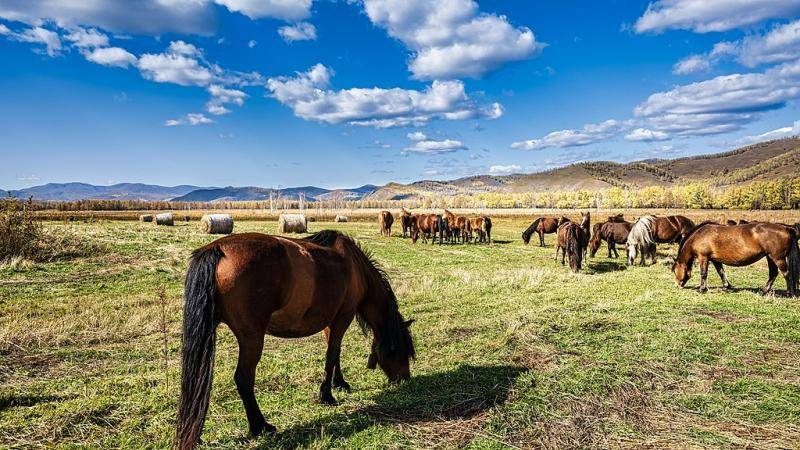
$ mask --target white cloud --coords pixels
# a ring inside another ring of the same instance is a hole
[[[312,0],[213,0],[218,4],[225,6],[232,12],[239,12],[253,19],[257,19],[269,17],[290,21],[294,21],[304,19],[310,16],[310,9],[312,4]]]
[[[635,25],[635,29],[637,33],[654,32],[661,32],[668,29],[687,29],[698,33],[719,32],[754,24],[770,18],[786,18],[800,12],[800,3],[795,0],[658,0],[648,5],[646,12],[638,19]]]
[[[625,135],[625,139],[629,141],[640,142],[648,142],[668,140],[670,135],[662,131],[656,131],[643,128],[638,128]]]
[[[12,31],[5,25],[1,23],[0,24],[0,35],[8,35],[12,34]]]
[[[414,131],[416,132],[408,133],[407,135],[408,139],[412,140],[413,141],[422,141],[427,139],[427,137],[424,132],[418,131]]]
[[[215,115],[220,115],[229,113],[231,111],[224,106],[227,104],[234,104],[238,106],[242,106],[247,95],[247,94],[239,90],[233,89],[229,89],[219,85],[212,85],[207,88],[212,97],[209,101],[206,106],[208,112]]]
[[[514,164],[509,165],[494,165],[490,166],[489,171],[490,174],[501,175],[516,173],[520,172],[523,168],[521,166]]]
[[[543,48],[543,44],[536,42],[533,32],[529,28],[512,26],[506,17],[493,14],[480,13],[476,2],[472,0],[362,0],[366,12],[372,23],[386,29],[389,35],[400,41],[413,52],[409,67],[416,79],[435,79],[465,77],[478,77],[509,62],[530,58]]]
[[[742,145],[746,145],[761,142],[778,139],[786,137],[800,135],[800,120],[794,122],[792,126],[784,127],[769,131],[758,135],[748,136],[744,137],[737,141],[737,144]]]
[[[477,118],[495,119],[502,111],[502,107],[496,104],[486,108],[476,105],[465,93],[464,84],[459,81],[435,81],[423,91],[394,88],[354,88],[334,91],[329,87],[332,71],[323,65],[317,64],[306,72],[299,73],[293,77],[270,78],[267,82],[267,87],[273,97],[293,110],[295,115],[303,119],[335,124],[342,123],[380,128],[415,125],[423,125],[434,119],[459,120]]]
[[[248,48],[254,48],[259,43],[255,40],[249,40],[247,46],[248,44]]]
[[[278,29],[278,33],[286,42],[290,43],[295,41],[314,40],[317,38],[316,29],[313,24],[306,22],[300,22],[293,25],[284,26]]]
[[[144,78],[158,82],[166,82],[178,84],[184,86],[205,86],[217,80],[217,76],[196,57],[201,53],[194,45],[179,41],[173,41],[164,53],[156,54],[143,54],[139,59],[138,67]]]
[[[512,143],[511,148],[527,150],[538,150],[552,147],[559,148],[565,148],[583,146],[613,138],[623,132],[630,126],[627,123],[611,119],[597,124],[588,124],[579,130],[570,130],[568,129],[552,132],[541,138],[533,139]]]
[[[105,47],[103,48],[96,48],[92,50],[84,52],[85,58],[90,61],[102,65],[120,67],[126,68],[130,65],[136,65],[137,59],[134,55],[124,49],[117,47]]]
[[[468,149],[461,141],[448,139],[438,141],[434,140],[423,140],[415,141],[413,145],[404,149],[402,153],[435,154],[449,153]]]
[[[165,126],[171,127],[176,126],[184,125],[193,126],[205,124],[209,124],[214,123],[214,121],[201,113],[189,113],[183,117],[176,119],[170,119],[165,122]]]
[[[700,72],[706,72],[710,70],[711,66],[709,58],[705,55],[693,55],[683,59],[674,65],[673,70],[673,74],[686,74]]]
[[[108,36],[94,29],[77,28],[67,35],[64,38],[72,43],[72,45],[78,48],[86,48],[107,47],[109,44]]]
[[[51,57],[59,55],[62,49],[62,43],[59,35],[55,32],[42,27],[36,26],[17,33],[10,30],[6,27],[7,31],[2,33],[17,41],[35,44],[41,44],[45,46],[45,53]]]

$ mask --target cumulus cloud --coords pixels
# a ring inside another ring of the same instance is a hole
[[[245,92],[234,89],[229,89],[219,85],[212,85],[208,87],[208,91],[211,96],[211,101],[210,99],[206,106],[208,112],[215,115],[220,115],[230,113],[229,109],[224,106],[227,104],[233,104],[238,106],[242,106],[247,95]]]
[[[658,131],[642,128],[638,128],[625,135],[625,139],[629,141],[636,142],[648,142],[668,140],[670,135],[662,131]]]
[[[508,165],[494,165],[490,166],[489,171],[490,174],[499,175],[504,175],[521,172],[522,168],[521,166],[514,164]]]
[[[429,140],[428,139],[415,141],[411,146],[405,148],[402,153],[405,154],[411,153],[422,154],[438,154],[449,153],[463,150],[467,150],[467,146],[459,140],[448,139],[440,140]]]
[[[218,4],[222,5],[232,12],[242,13],[252,19],[257,19],[269,17],[290,21],[294,21],[304,19],[310,16],[310,11],[313,0],[213,0]]]
[[[414,131],[416,132],[408,133],[407,135],[408,139],[412,140],[413,141],[422,141],[427,139],[427,137],[424,132],[418,131]]]
[[[65,36],[65,39],[71,42],[73,46],[81,49],[88,48],[105,47],[109,45],[109,40],[108,36],[94,29],[85,29],[80,27]]]
[[[197,57],[200,52],[194,45],[188,44],[183,41],[173,41],[165,52],[157,54],[143,54],[139,59],[138,67],[144,78],[158,82],[166,82],[186,86],[205,86],[217,80],[217,78],[210,68],[206,67]]]
[[[685,29],[700,33],[724,31],[757,23],[770,18],[783,18],[790,17],[800,12],[800,4],[795,0],[658,0],[648,5],[646,12],[637,21],[634,28],[637,33],[653,32],[657,33],[670,29]]]
[[[289,43],[296,41],[312,40],[316,40],[317,37],[315,25],[307,22],[300,22],[293,25],[284,26],[278,29],[278,33],[283,39],[285,41]]]
[[[346,123],[353,125],[380,128],[415,125],[420,126],[434,119],[459,120],[477,118],[495,118],[502,114],[502,107],[497,103],[484,108],[471,101],[465,92],[464,84],[459,81],[435,81],[423,91],[394,88],[357,88],[333,90],[330,85],[331,70],[322,64],[317,64],[306,72],[298,73],[292,77],[269,78],[267,88],[275,99],[291,108],[296,116],[304,119],[333,124]]]
[[[214,121],[201,113],[190,113],[178,119],[170,119],[165,122],[165,126],[171,127],[185,125],[192,126],[215,123]]]
[[[543,48],[543,44],[536,41],[533,33],[528,27],[516,27],[510,24],[506,17],[493,14],[480,13],[476,2],[472,0],[362,0],[365,11],[372,23],[387,30],[389,35],[399,40],[413,52],[409,67],[415,78],[428,80],[464,77],[478,77],[509,62],[530,58]]]
[[[511,144],[511,148],[527,150],[537,150],[554,147],[559,148],[579,147],[610,139],[618,135],[629,127],[628,123],[611,119],[597,124],[587,124],[582,129],[576,130],[572,130],[568,129],[552,132],[541,138],[532,139],[524,141],[515,142]]]
[[[62,49],[62,42],[57,32],[38,26],[28,28],[20,32],[15,32],[4,26],[4,30],[0,30],[0,34],[6,35],[13,40],[34,44],[40,44],[45,46],[44,51],[47,55],[52,57],[60,54]]]
[[[88,60],[95,63],[108,66],[120,67],[125,68],[131,65],[136,65],[137,59],[135,56],[126,50],[118,47],[104,47],[102,48],[97,48],[84,52],[84,57]]]

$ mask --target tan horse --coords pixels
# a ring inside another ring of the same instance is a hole
[[[485,242],[486,243],[491,244],[491,236],[492,222],[490,217],[484,216],[474,218],[470,219],[471,223],[471,228],[477,234],[474,241],[476,244]]]
[[[416,243],[421,235],[424,244],[430,238],[431,240],[431,244],[435,243],[437,232],[439,235],[439,243],[441,246],[444,236],[446,223],[442,216],[435,214],[421,214],[413,216],[412,225],[412,231],[411,235],[412,243]]]
[[[385,237],[391,237],[391,228],[394,221],[394,218],[390,211],[383,210],[379,213],[379,217],[380,229],[381,235]]]
[[[368,368],[381,367],[391,382],[398,382],[410,377],[409,360],[415,356],[413,341],[408,328],[411,321],[403,321],[395,295],[385,275],[352,239],[335,231],[325,230],[304,239],[292,239],[255,233],[233,235],[219,239],[193,252],[185,282],[181,394],[178,407],[176,444],[181,450],[194,448],[198,444],[209,404],[213,373],[216,330],[219,323],[225,323],[237,338],[239,353],[234,380],[245,409],[251,435],[276,431],[275,427],[265,421],[254,395],[256,368],[262,354],[265,334],[283,338],[300,338],[326,330],[327,344],[324,378],[320,387],[319,398],[323,403],[334,404],[331,387],[348,389],[339,364],[342,338],[355,317],[365,334],[371,330],[373,337],[372,349],[368,362]]]
[[[779,272],[786,278],[788,294],[796,297],[798,282],[800,278],[800,253],[797,242],[798,236],[796,229],[780,224],[761,222],[738,225],[722,225],[711,222],[704,222],[694,229],[681,244],[673,269],[676,281],[680,287],[684,287],[691,276],[692,268],[695,261],[700,265],[701,280],[699,289],[702,293],[707,291],[707,275],[709,261],[713,264],[723,283],[723,289],[730,289],[731,285],[726,276],[723,265],[746,266],[766,257],[769,271],[768,281],[761,290],[762,295],[769,292]]]

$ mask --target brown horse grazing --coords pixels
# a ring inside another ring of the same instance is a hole
[[[681,243],[673,270],[678,286],[684,287],[691,276],[693,262],[697,261],[700,267],[701,279],[699,289],[701,293],[707,291],[707,275],[709,261],[713,264],[723,282],[723,289],[730,289],[731,285],[727,279],[723,265],[736,266],[746,266],[752,264],[766,256],[769,269],[769,279],[761,291],[762,295],[769,292],[779,272],[783,274],[787,283],[787,289],[790,296],[796,296],[800,277],[800,252],[797,241],[797,230],[783,225],[764,222],[731,226],[722,225],[712,222],[703,222],[692,231]]]
[[[595,229],[599,225],[599,230],[595,231],[590,242],[590,256],[594,257],[602,242],[605,241],[608,248],[608,258],[612,258],[612,251],[614,254],[614,258],[618,258],[619,254],[616,248],[616,244],[624,245],[627,241],[627,238],[633,224],[629,222],[607,222],[600,224],[596,224]]]
[[[584,239],[582,243],[583,254],[583,258],[586,259],[588,246],[590,237],[591,217],[588,211],[585,213],[581,212],[581,219],[580,226],[584,232],[582,237]]]
[[[475,244],[485,242],[491,245],[491,233],[492,225],[491,218],[486,216],[482,216],[471,219],[472,223],[471,225],[472,229],[477,235],[475,240]]]
[[[402,233],[402,237],[405,238],[407,237],[407,233],[410,235],[412,229],[413,223],[412,225],[413,219],[412,214],[404,208],[402,208],[400,217],[401,221]]]
[[[545,246],[544,238],[544,234],[551,234],[556,232],[560,223],[560,219],[547,217],[539,217],[533,221],[530,225],[522,234],[522,239],[525,244],[528,245],[531,237],[535,232],[538,235],[541,248]]]
[[[637,255],[641,257],[641,264],[643,265],[646,254],[651,253],[652,263],[656,262],[655,244],[662,243],[672,243],[679,242],[684,239],[694,227],[694,223],[690,219],[680,215],[661,217],[647,215],[638,219],[631,229],[626,244],[628,252],[628,264],[633,264]]]
[[[416,243],[421,234],[424,243],[426,243],[429,237],[431,240],[431,244],[435,243],[436,234],[439,233],[439,244],[441,245],[443,240],[446,224],[442,216],[435,214],[422,214],[413,216],[415,220],[412,221],[412,230],[411,235],[412,243]]]
[[[580,271],[586,243],[588,240],[584,228],[576,223],[570,221],[562,224],[558,227],[556,243],[556,253],[555,260],[558,261],[559,248],[562,250],[561,264],[565,265],[565,257],[568,257],[570,269],[574,272]]]
[[[251,435],[276,431],[275,427],[266,422],[258,406],[254,392],[256,368],[262,354],[265,334],[283,338],[299,338],[327,330],[327,346],[324,378],[320,387],[320,401],[330,404],[335,402],[331,392],[332,386],[348,390],[340,366],[341,339],[355,317],[365,333],[371,330],[373,337],[372,348],[368,363],[369,368],[381,367],[391,382],[397,382],[410,378],[409,359],[416,357],[413,341],[408,328],[411,322],[403,319],[394,293],[385,275],[369,256],[350,238],[335,231],[325,230],[303,239],[292,239],[255,233],[239,234],[221,238],[193,252],[185,282],[181,394],[178,407],[176,444],[179,449],[192,449],[198,444],[209,404],[212,382],[217,324],[226,323],[238,341],[239,355],[234,380],[245,409]]]
[[[391,228],[394,221],[394,218],[390,211],[383,210],[379,213],[379,217],[380,229],[381,235],[385,237],[391,237]]]

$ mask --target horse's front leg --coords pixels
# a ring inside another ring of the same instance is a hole
[[[354,316],[353,312],[348,313],[339,314],[334,320],[326,331],[327,343],[325,370],[324,378],[320,386],[319,398],[321,403],[335,406],[336,402],[331,391],[331,386],[340,387],[348,391],[350,388],[341,374],[340,361],[341,343],[344,335]],[[336,375],[337,370],[340,373]]]
[[[760,290],[760,295],[765,295],[770,292],[773,284],[779,273],[778,267],[771,257],[767,256],[768,267],[769,271],[769,277],[767,282],[764,287]]]
[[[708,270],[709,260],[706,258],[702,257],[698,258],[698,262],[700,270],[701,282],[698,290],[702,293],[708,292],[707,281]]]
[[[723,264],[717,261],[712,261],[713,264],[721,279],[723,283],[723,290],[729,290],[733,287],[729,282],[726,275]]]
[[[254,393],[256,367],[262,355],[264,335],[237,336],[239,347],[239,355],[234,380],[245,410],[248,421],[251,436],[257,436],[265,432],[272,433],[276,431],[275,427],[266,422],[258,405]]]

